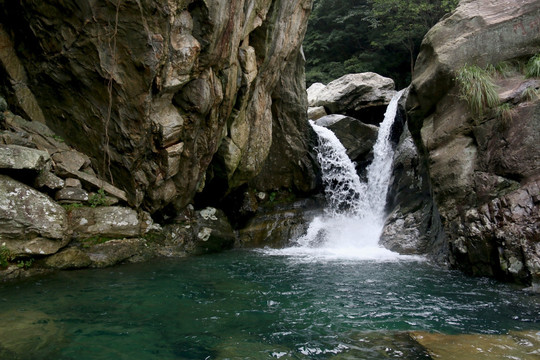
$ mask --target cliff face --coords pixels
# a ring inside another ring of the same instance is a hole
[[[407,104],[409,127],[427,165],[435,203],[439,210],[451,264],[471,274],[493,276],[517,282],[538,284],[540,280],[540,223],[539,219],[540,159],[540,101],[538,97],[539,78],[526,78],[518,67],[511,69],[513,64],[523,64],[540,50],[540,4],[536,0],[510,1],[461,1],[457,10],[430,30],[423,42]],[[500,67],[511,65],[505,74],[493,76],[501,106],[486,111],[483,116],[473,115],[459,91],[456,75],[464,64]],[[501,113],[500,109],[506,109],[506,115]]]
[[[130,0],[106,1],[80,0],[65,2],[0,0],[0,18],[3,47],[14,49],[5,57],[1,57],[4,93],[12,94],[20,113],[35,121],[43,121],[69,144],[89,155],[100,175],[126,191],[130,204],[154,212],[172,204],[178,211],[191,202],[197,192],[218,198],[235,187],[251,181],[262,191],[278,187],[288,187],[305,193],[315,188],[315,164],[309,152],[313,140],[305,115],[306,99],[302,77],[303,57],[300,50],[312,0],[289,1],[281,0],[178,0],[174,1]],[[36,97],[30,106],[14,91],[22,85],[23,90]],[[274,158],[283,154],[292,161],[279,162]],[[266,181],[256,180],[259,173]]]

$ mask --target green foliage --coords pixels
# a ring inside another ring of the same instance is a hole
[[[271,192],[269,196],[269,200],[270,202],[274,202],[276,198],[277,194],[276,192]]]
[[[34,259],[32,258],[30,258],[26,260],[19,260],[17,263],[17,267],[20,268],[28,269],[29,268],[33,265],[34,261]]]
[[[475,65],[465,65],[457,71],[456,79],[460,87],[460,97],[466,101],[472,114],[478,118],[482,118],[486,110],[493,108],[499,104],[499,100],[495,85],[492,80],[492,77],[488,71]]]
[[[529,77],[540,77],[540,53],[539,53],[534,56],[527,62],[526,69],[526,76]]]
[[[416,57],[421,41],[427,30],[437,22],[440,17],[457,6],[457,0],[434,1],[424,0],[407,1],[403,0],[315,0],[304,44],[304,49],[306,56],[306,80],[309,85],[315,82],[327,83],[349,73],[372,71],[393,78],[399,87],[405,87],[410,81],[412,60]]]
[[[84,205],[80,203],[71,203],[69,204],[62,204],[62,206],[65,210],[69,212],[77,208],[83,207]]]
[[[4,245],[0,246],[0,267],[6,267],[10,264],[8,263],[13,260],[13,255],[11,251],[3,244]]]
[[[148,242],[152,243],[164,241],[166,237],[163,233],[158,231],[159,232],[150,232],[146,234],[145,234],[143,238]]]
[[[493,67],[494,71],[494,75],[497,75],[503,78],[505,78],[509,76],[512,72],[514,67],[510,62],[506,61],[503,61],[498,63]]]
[[[65,141],[61,136],[57,135],[53,135],[52,138],[57,141],[60,142],[65,142]]]
[[[540,97],[540,90],[535,88],[535,87],[530,86],[525,89],[521,95],[522,100],[527,101],[534,101],[539,99]]]
[[[93,194],[89,197],[88,202],[90,205],[90,207],[94,208],[100,206],[107,206],[108,204],[107,198],[105,192],[103,188],[100,188],[97,193]]]

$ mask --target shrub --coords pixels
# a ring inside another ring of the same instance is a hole
[[[13,255],[9,249],[3,244],[4,245],[0,246],[0,267],[6,267],[10,264],[8,263],[13,260]]]
[[[499,98],[496,90],[496,86],[493,82],[488,70],[483,69],[475,65],[465,65],[457,71],[456,79],[460,87],[460,98],[464,99],[468,104],[470,111],[475,117],[482,118],[485,112],[489,109],[493,108],[499,104]]]
[[[501,122],[501,124],[505,129],[513,119],[515,115],[516,111],[512,106],[511,104],[507,103],[502,103],[504,104],[500,104],[496,109],[496,113],[497,117]]]
[[[90,205],[90,207],[94,208],[100,206],[107,206],[108,204],[107,198],[105,192],[103,188],[100,188],[97,193],[93,194],[89,197],[88,202]]]
[[[522,100],[527,101],[534,101],[540,98],[540,90],[530,86],[525,89],[521,95]]]
[[[539,53],[534,56],[527,62],[526,69],[526,76],[529,77],[540,77],[540,53]]]

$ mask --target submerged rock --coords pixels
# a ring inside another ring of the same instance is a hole
[[[47,358],[52,358],[57,357],[57,351],[59,346],[65,341],[64,334],[64,330],[61,322],[43,312],[30,310],[17,310],[11,309],[0,313],[0,346],[0,357],[3,359],[19,359],[38,358],[42,357]]]
[[[525,331],[521,332],[511,332],[505,335],[468,334],[452,335],[422,332],[414,332],[410,333],[411,337],[426,349],[430,356],[437,359],[446,360],[456,359],[469,360],[475,360],[501,358],[522,359],[534,359],[540,355],[540,335],[534,331]]]

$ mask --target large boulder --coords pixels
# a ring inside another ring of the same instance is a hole
[[[446,244],[449,250],[448,259],[454,266],[472,274],[493,276],[526,284],[539,284],[538,264],[540,260],[538,246],[539,231],[537,189],[540,173],[538,166],[540,159],[540,99],[523,97],[524,89],[534,90],[536,82],[525,78],[518,70],[510,71],[505,78],[493,77],[500,100],[510,111],[510,116],[497,115],[497,111],[488,109],[481,118],[469,111],[467,104],[459,95],[459,87],[455,80],[457,71],[465,64],[494,65],[504,61],[522,63],[539,52],[538,29],[539,3],[534,0],[525,0],[518,6],[511,6],[505,1],[462,1],[454,12],[432,28],[424,39],[418,59],[407,104],[411,132],[427,167],[435,203],[440,213]]]
[[[47,255],[55,253],[69,242],[66,211],[49,197],[7,176],[0,175],[0,244],[7,247],[13,255]]]
[[[30,93],[43,112],[42,120],[70,145],[91,157],[101,177],[126,192],[130,204],[154,212],[173,205],[177,212],[193,201],[196,192],[224,193],[251,180],[266,169],[269,174],[279,165],[268,158],[270,153],[285,151],[301,162],[291,161],[280,165],[280,175],[273,178],[272,186],[292,187],[301,191],[313,189],[312,136],[307,125],[305,110],[306,96],[302,73],[296,70],[304,64],[300,49],[311,7],[312,0],[278,2],[267,0],[159,1],[97,2],[85,0],[76,3],[48,1],[22,2],[0,0],[0,22],[5,31],[1,33],[0,67],[8,76],[0,85],[18,98],[13,86],[22,82],[25,93]],[[216,189],[211,182],[219,167],[218,150],[226,160],[223,178],[227,179],[227,189]]]
[[[249,220],[246,225],[238,233],[237,247],[258,248],[264,247],[279,248],[290,246],[291,242],[305,234],[311,221],[320,214],[324,204],[324,199],[315,197],[314,198],[273,204],[267,204],[259,208],[256,216]]]
[[[490,64],[495,65],[501,62],[530,56],[538,52],[538,3],[533,0],[525,0],[518,6],[513,6],[506,1],[466,0],[460,2],[459,6],[452,14],[435,25],[425,36],[415,67],[412,90],[408,100],[414,126],[411,130],[416,132],[422,125],[422,119],[434,111],[436,106],[454,84],[455,71],[466,64],[477,64],[482,67]]]
[[[15,145],[0,145],[0,169],[32,170],[38,172],[44,169],[50,160],[48,152],[31,148]]]
[[[78,239],[87,239],[95,237],[116,238],[126,238],[143,236],[152,228],[153,224],[152,220],[147,213],[140,213],[133,209],[125,207],[115,206],[103,206],[99,207],[83,207],[72,209],[69,215],[69,222],[73,238]]]
[[[208,207],[204,209],[196,212],[190,212],[182,221],[164,226],[162,238],[158,240],[161,244],[157,252],[161,255],[168,256],[199,255],[218,252],[232,248],[235,242],[236,236],[226,216],[222,211],[212,207]]]
[[[390,102],[395,92],[395,85],[393,80],[371,72],[364,73],[349,74],[342,77],[331,82],[323,88],[319,85],[312,85],[313,90],[309,92],[310,96],[309,103],[311,107],[323,106],[329,114],[342,114],[351,116],[360,119],[363,123],[378,124],[383,120],[386,107]]]

